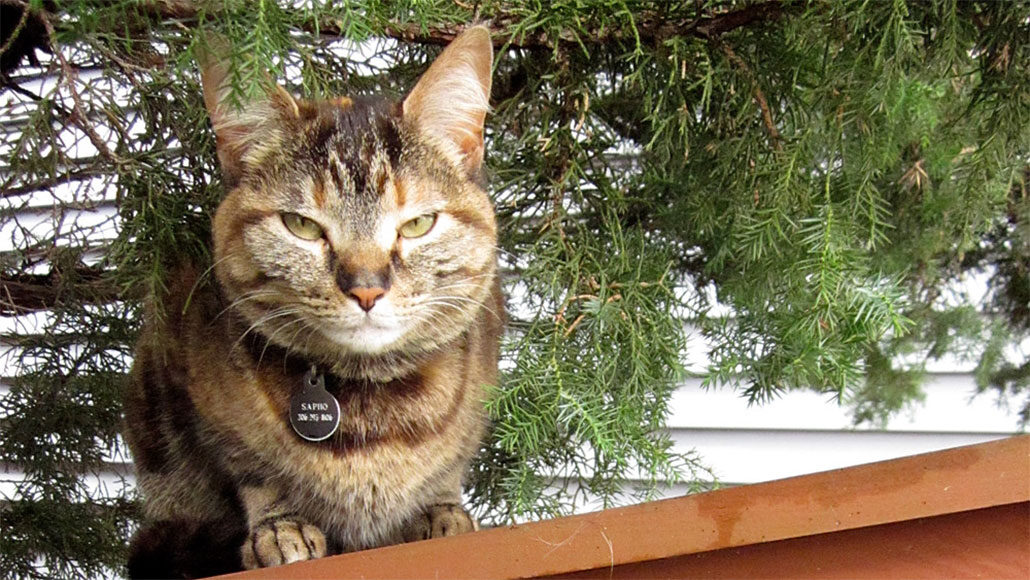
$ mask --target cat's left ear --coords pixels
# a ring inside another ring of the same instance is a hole
[[[402,104],[403,118],[412,120],[424,135],[435,141],[453,161],[471,174],[477,173],[483,161],[484,147],[483,137],[485,117],[489,107],[493,53],[489,30],[483,26],[475,26],[467,29],[452,41],[424,74]]]
[[[260,94],[241,103],[233,103],[230,97],[231,89],[229,63],[230,48],[224,38],[215,34],[206,33],[198,47],[197,56],[200,65],[204,100],[215,132],[217,153],[227,184],[230,188],[236,185],[249,167],[258,165],[265,156],[277,150],[286,136],[289,123],[301,116],[298,102],[284,89],[269,78],[264,79],[264,89]]]

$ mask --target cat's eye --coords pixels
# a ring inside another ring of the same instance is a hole
[[[294,213],[282,213],[282,219],[284,224],[291,233],[302,239],[312,241],[323,237],[324,233],[322,227],[312,220]]]
[[[433,227],[437,219],[437,214],[425,214],[417,217],[406,222],[400,226],[399,231],[400,235],[406,238],[417,238],[426,235]]]

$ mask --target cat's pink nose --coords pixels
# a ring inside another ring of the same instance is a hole
[[[363,310],[367,312],[371,310],[379,298],[385,294],[385,289],[378,287],[354,287],[349,290],[348,294],[356,300]]]

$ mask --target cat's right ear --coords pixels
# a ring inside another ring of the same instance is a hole
[[[204,100],[215,133],[217,154],[229,189],[237,184],[248,166],[257,166],[267,154],[278,149],[286,133],[286,124],[292,119],[300,118],[298,102],[283,88],[267,77],[266,87],[259,96],[234,103],[231,95],[230,46],[222,36],[206,32],[200,39],[195,51],[200,66]]]
[[[416,124],[424,135],[432,139],[450,159],[473,175],[477,173],[483,161],[484,149],[484,122],[489,106],[493,52],[489,29],[483,26],[474,26],[465,30],[450,43],[422,76],[402,104],[402,115]]]

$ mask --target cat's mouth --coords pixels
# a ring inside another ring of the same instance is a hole
[[[328,339],[354,353],[367,354],[378,354],[389,350],[398,343],[404,333],[404,327],[397,321],[369,315],[363,315],[359,320],[346,323],[330,323],[323,328],[322,332]]]

